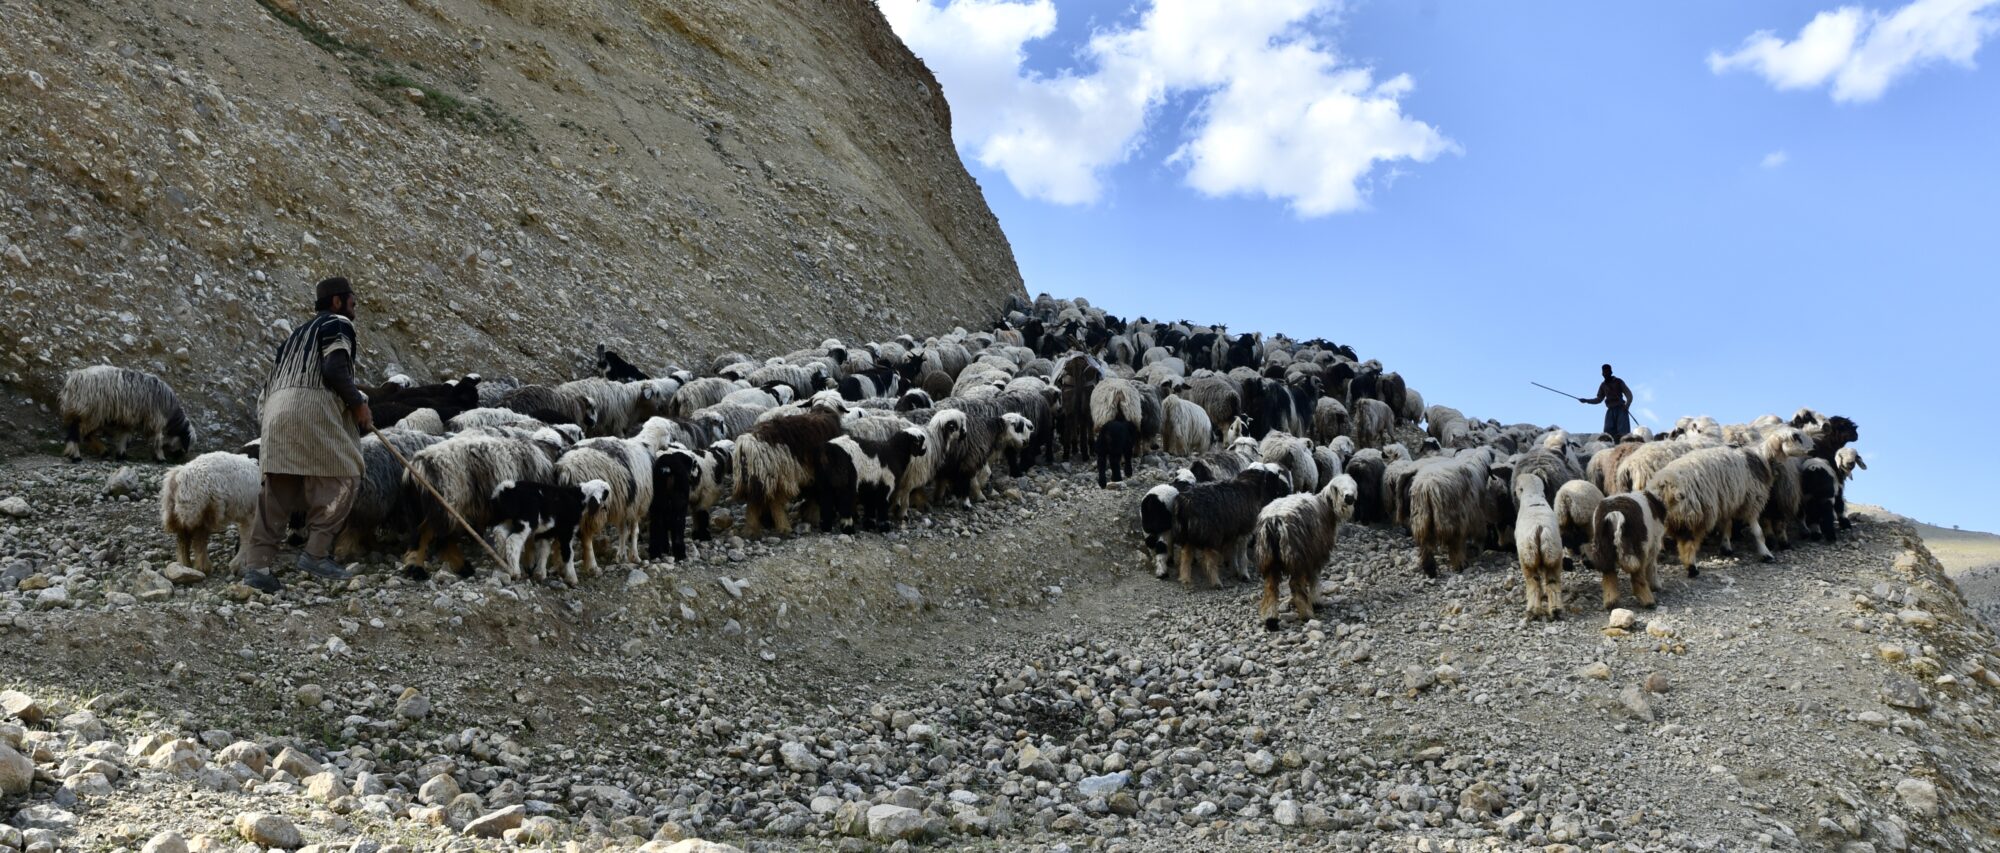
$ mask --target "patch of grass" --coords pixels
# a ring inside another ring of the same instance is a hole
[[[428,117],[455,124],[473,132],[511,137],[522,131],[521,123],[501,110],[491,102],[483,99],[468,100],[428,85],[393,70],[379,70],[360,78],[362,85],[392,102],[407,98],[407,92],[413,89],[423,93],[415,102]]]
[[[309,42],[327,52],[336,54],[350,53],[365,57],[373,55],[368,48],[349,45],[325,30],[283,9],[270,0],[256,0],[259,4],[276,19],[297,31]]]

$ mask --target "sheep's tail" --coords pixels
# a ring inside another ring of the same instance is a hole
[[[1610,572],[1616,569],[1625,550],[1625,544],[1622,539],[1625,515],[1623,511],[1613,510],[1605,513],[1601,520],[1594,540],[1598,543],[1597,552],[1597,560],[1600,571]]]

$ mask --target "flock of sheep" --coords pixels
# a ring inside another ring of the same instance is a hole
[[[1618,603],[1621,571],[1641,605],[1653,607],[1658,554],[1670,538],[1692,578],[1701,544],[1714,535],[1728,554],[1740,524],[1764,560],[1802,531],[1831,540],[1844,525],[1843,484],[1861,464],[1854,422],[1802,409],[1788,422],[1771,415],[1741,426],[1685,418],[1666,434],[1578,437],[1560,430],[1473,420],[1446,406],[1428,406],[1398,375],[1340,345],[1111,316],[1081,300],[1013,300],[994,329],[847,347],[839,341],[765,360],[730,352],[701,376],[680,368],[652,377],[600,346],[594,376],[549,387],[472,374],[430,385],[397,376],[367,391],[381,432],[361,439],[365,474],[335,556],[350,560],[389,542],[407,546],[403,571],[421,579],[435,561],[467,575],[457,519],[486,532],[508,575],[547,577],[553,555],[567,584],[597,571],[601,543],[616,561],[685,557],[685,537],[711,538],[711,513],[727,500],[742,501],[746,532],[791,532],[793,512],[824,530],[891,529],[914,506],[969,505],[984,498],[994,467],[1016,476],[1056,458],[1095,460],[1101,486],[1125,478],[1136,455],[1157,449],[1185,464],[1141,499],[1140,523],[1160,577],[1177,561],[1180,581],[1191,584],[1197,561],[1210,585],[1220,585],[1222,563],[1265,582],[1259,616],[1275,631],[1281,584],[1302,619],[1311,617],[1320,574],[1345,522],[1387,524],[1410,531],[1424,574],[1435,577],[1440,553],[1458,570],[1482,547],[1514,550],[1525,574],[1528,615],[1555,617],[1563,610],[1560,571],[1579,558],[1602,573],[1605,607]],[[66,455],[75,460],[92,440],[108,438],[121,459],[131,434],[150,435],[158,458],[186,453],[196,439],[173,392],[157,377],[103,365],[71,373],[60,396]],[[255,444],[204,454],[168,472],[160,513],[181,562],[208,571],[207,539],[233,523],[243,532],[253,522],[259,480]],[[1413,452],[1393,430],[1422,423],[1426,437]]]

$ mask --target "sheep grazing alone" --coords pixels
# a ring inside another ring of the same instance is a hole
[[[1437,457],[1435,464],[1421,465],[1410,478],[1408,506],[1409,521],[1419,554],[1421,567],[1427,577],[1437,577],[1436,550],[1446,550],[1454,571],[1462,571],[1469,561],[1468,550],[1474,538],[1485,533],[1487,526],[1485,504],[1482,498],[1488,473],[1486,458],[1475,450],[1452,458]]]
[[[1588,480],[1578,479],[1564,484],[1557,492],[1553,506],[1558,522],[1563,545],[1567,553],[1581,555],[1588,561],[1585,547],[1590,541],[1598,506],[1604,498],[1602,492]],[[1571,568],[1569,557],[1565,556],[1565,569]]]
[[[258,460],[236,452],[218,451],[201,455],[169,471],[163,478],[160,495],[162,528],[175,539],[176,562],[208,574],[210,570],[208,540],[234,523],[238,532],[239,550],[231,565],[240,564],[241,550],[255,521],[261,489],[261,474]]]
[[[1787,427],[1771,431],[1757,448],[1712,447],[1693,451],[1662,468],[1651,479],[1647,490],[1659,496],[1665,506],[1666,533],[1674,538],[1682,562],[1691,578],[1699,575],[1697,561],[1701,545],[1710,533],[1719,533],[1724,555],[1733,554],[1732,527],[1737,522],[1748,526],[1758,557],[1767,563],[1774,559],[1764,540],[1759,518],[1774,482],[1774,468],[1785,459],[1804,457],[1810,450],[1812,441],[1796,428]]]
[[[752,537],[759,533],[768,520],[779,534],[790,534],[792,527],[788,504],[814,487],[822,446],[842,433],[839,414],[817,410],[761,422],[736,441],[734,467],[736,471],[735,497],[747,502],[746,529]],[[808,511],[816,516],[818,506],[808,502]]]
[[[1288,495],[1265,506],[1259,513],[1251,540],[1257,566],[1264,580],[1259,612],[1267,631],[1277,631],[1279,624],[1277,613],[1280,582],[1288,580],[1292,602],[1302,623],[1313,618],[1321,571],[1337,543],[1339,526],[1352,518],[1358,496],[1355,480],[1343,474],[1335,477],[1319,493]]]
[[[1220,567],[1225,551],[1241,569],[1240,551],[1255,527],[1258,515],[1265,505],[1290,493],[1290,483],[1276,467],[1260,463],[1250,467],[1230,481],[1196,484],[1181,492],[1174,504],[1173,546],[1178,553],[1179,579],[1185,587],[1193,583],[1193,562],[1199,552],[1209,585],[1220,587]]]
[[[64,443],[64,456],[71,462],[81,462],[83,446],[93,443],[102,433],[110,436],[115,459],[125,461],[130,438],[136,433],[150,436],[154,444],[156,461],[185,457],[195,441],[195,433],[177,396],[166,382],[149,373],[101,364],[68,373],[59,395],[59,407]]]
[[[1654,594],[1659,587],[1656,568],[1666,531],[1665,521],[1666,507],[1659,497],[1649,492],[1633,492],[1609,496],[1599,503],[1593,522],[1591,563],[1601,572],[1603,608],[1613,610],[1620,601],[1618,575],[1621,570],[1627,575],[1634,594],[1641,606],[1649,609],[1656,606]]]
[[[1561,575],[1564,559],[1564,552],[1557,515],[1544,496],[1544,487],[1539,475],[1529,473],[1516,476],[1514,488],[1517,510],[1514,537],[1516,552],[1524,577],[1529,618],[1559,618],[1563,609]]]

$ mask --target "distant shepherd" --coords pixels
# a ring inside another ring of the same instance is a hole
[[[1583,404],[1592,405],[1603,401],[1607,409],[1602,431],[1615,439],[1622,438],[1632,430],[1629,410],[1633,397],[1631,390],[1623,380],[1613,375],[1613,366],[1605,363],[1602,367],[1603,380],[1594,398],[1578,398]]]

